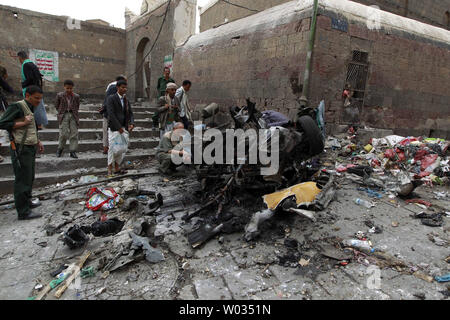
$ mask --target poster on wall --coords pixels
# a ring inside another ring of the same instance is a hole
[[[30,58],[38,67],[40,71],[43,75],[45,80],[55,82],[59,82],[59,63],[58,52],[38,50],[32,49],[30,52]]]
[[[172,74],[173,72],[173,59],[172,55],[168,55],[164,57],[164,67],[166,67],[170,68]]]

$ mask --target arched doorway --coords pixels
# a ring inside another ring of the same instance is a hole
[[[148,54],[150,50],[150,42],[149,38],[145,37],[139,43],[137,47],[136,62],[136,82],[135,97],[138,98],[150,99],[151,90],[150,85],[151,74],[150,63],[151,58]]]

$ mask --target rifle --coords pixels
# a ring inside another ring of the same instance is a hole
[[[19,169],[21,169],[21,165],[19,157],[19,152],[18,154],[17,148],[15,142],[14,136],[13,136],[11,131],[8,131],[9,135],[10,143],[11,148],[14,153],[15,157],[17,160],[18,165]]]
[[[26,137],[28,133],[29,125],[26,126],[25,132],[20,145],[21,149],[19,153],[19,151],[17,151],[17,149],[14,136],[12,135],[12,131],[8,131],[10,140],[11,149],[13,150],[16,160],[17,158],[17,163],[20,170],[21,168],[20,158],[21,151],[22,153],[24,142],[25,144]]]

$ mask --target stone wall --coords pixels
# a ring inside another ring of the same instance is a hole
[[[17,92],[21,89],[20,80],[20,63],[16,55],[18,51],[34,49],[59,52],[59,82],[55,83],[46,81],[44,87],[45,94],[53,97],[55,92],[63,91],[62,84],[66,79],[72,79],[76,85],[75,90],[84,97],[100,98],[104,97],[105,87],[118,75],[125,72],[125,30],[92,23],[80,22],[79,29],[67,23],[68,17],[56,16],[5,6],[0,6],[0,19],[1,23],[0,34],[0,64],[7,68],[9,76],[9,82]]]
[[[347,76],[348,68],[354,50],[368,53],[368,73],[363,107],[359,109],[356,116],[364,124],[377,128],[394,129],[395,133],[402,135],[429,135],[450,138],[450,93],[447,85],[450,80],[450,42],[435,41],[406,32],[385,32],[369,31],[364,24],[349,21],[348,32],[337,30],[332,27],[332,14],[328,16],[320,16],[318,22],[319,26],[316,40],[317,46],[314,55],[314,62],[311,99],[315,105],[322,98],[327,101],[327,122],[347,124],[352,122],[352,112],[343,106],[341,94]]]
[[[349,6],[347,1],[323,0],[320,8],[313,61],[310,102],[315,107],[321,100],[325,98],[327,123],[345,124],[350,122],[341,99],[353,51],[357,50],[368,53],[368,72],[363,105],[357,112],[358,123],[380,128],[394,129],[398,134],[422,134],[448,137],[450,125],[450,95],[447,86],[450,80],[450,35],[447,31],[388,13],[381,14],[381,29],[368,30],[366,17],[360,15],[365,6],[354,3]],[[175,78],[190,79],[194,84],[190,97],[194,104],[218,102],[224,110],[231,105],[244,105],[247,97],[255,101],[260,109],[275,109],[292,116],[297,106],[296,99],[301,95],[302,81],[305,64],[311,13],[311,6],[298,7],[296,2],[292,2],[194,36],[183,47],[177,48],[175,55]]]
[[[131,99],[143,98],[148,99],[146,88],[149,89],[151,99],[157,98],[157,84],[158,78],[162,76],[164,65],[164,58],[169,55],[173,56],[175,47],[184,43],[191,35],[195,33],[196,5],[196,0],[172,0],[163,28],[155,46],[150,55],[148,54],[156,38],[162,23],[167,6],[167,1],[162,3],[160,6],[136,19],[126,28],[126,73],[129,77],[129,95]]]
[[[450,0],[429,0],[425,1],[421,0],[352,0],[367,5],[377,5],[383,10],[437,26],[450,29],[449,20],[450,4]],[[209,5],[204,7],[201,12],[201,16],[200,31],[202,32],[217,26],[243,18],[256,13],[254,10],[261,11],[286,2],[291,0],[233,0],[229,2],[251,9],[252,11],[240,7],[234,6],[220,0],[211,1]],[[303,2],[306,0],[297,0]]]
[[[403,16],[423,22],[448,29],[450,29],[450,25],[446,13],[450,13],[450,0],[425,0],[427,1],[419,0],[353,0],[353,1],[368,5],[378,5],[383,10],[399,15]]]
[[[234,21],[246,17],[255,13],[258,11],[262,11],[280,4],[291,1],[292,0],[259,0],[255,1],[249,0],[230,0],[230,2],[243,7],[234,6],[221,0],[217,0],[202,8],[200,14],[201,14],[200,25],[200,32],[202,32],[225,23]]]

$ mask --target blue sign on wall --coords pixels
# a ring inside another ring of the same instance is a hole
[[[344,18],[338,19],[340,18],[332,18],[332,28],[335,29],[339,30],[343,32],[348,32],[348,23],[346,19]]]

